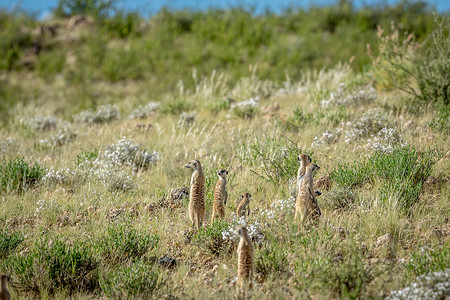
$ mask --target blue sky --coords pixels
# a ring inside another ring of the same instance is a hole
[[[255,7],[256,11],[263,11],[268,8],[276,12],[280,11],[284,8],[291,6],[298,7],[307,7],[311,5],[323,5],[336,3],[338,1],[330,0],[311,1],[307,0],[226,0],[222,1],[212,0],[198,0],[194,1],[190,0],[117,0],[117,7],[129,10],[138,10],[145,16],[151,15],[158,11],[165,6],[176,9],[180,9],[185,8],[202,10],[212,7],[223,8],[239,6],[248,7]],[[18,6],[28,11],[36,13],[40,17],[47,15],[53,8],[57,6],[58,0],[0,0],[0,7],[10,10]],[[389,4],[401,2],[397,0],[386,0],[382,1],[376,0],[354,0],[353,2],[356,7],[360,7],[368,4],[375,5]],[[450,1],[446,0],[430,0],[426,2],[433,6],[440,12],[448,11],[450,7]]]

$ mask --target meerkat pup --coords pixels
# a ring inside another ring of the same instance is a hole
[[[0,275],[0,300],[11,300],[11,297],[7,287],[7,283],[9,279],[10,278],[6,275],[2,273]]]
[[[240,199],[240,203],[239,203],[237,208],[236,213],[237,218],[239,218],[247,216],[250,214],[250,210],[249,203],[251,197],[252,197],[250,193],[245,193],[241,195]]]
[[[227,179],[228,171],[227,171],[223,169],[217,173],[219,177],[219,179],[215,186],[214,195],[213,210],[212,212],[211,225],[217,217],[218,218],[224,219],[225,217],[225,210],[224,205],[227,201],[228,195],[226,188],[226,183]]]
[[[205,211],[205,179],[201,165],[199,160],[192,160],[185,165],[186,168],[190,168],[194,170],[191,178],[190,187],[189,216],[193,226],[198,230],[202,225],[204,219]]]
[[[300,218],[300,222],[304,223],[310,215],[317,211],[318,206],[317,205],[316,194],[313,190],[313,172],[321,168],[315,164],[310,163],[306,168],[305,174],[300,187],[296,201],[295,212],[295,219]]]
[[[246,227],[244,226],[240,226],[237,231],[240,237],[240,241],[237,249],[238,259],[238,266],[237,289],[238,294],[241,298],[245,298],[245,291],[247,287],[250,289],[252,288],[252,280],[254,269],[254,253],[253,246]]]

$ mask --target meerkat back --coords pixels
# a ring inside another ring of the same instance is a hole
[[[300,166],[297,173],[297,191],[299,191],[301,183],[304,177],[306,170],[306,166],[312,162],[310,156],[303,153],[298,156],[299,163],[300,161]]]
[[[243,298],[245,298],[245,292],[247,288],[251,289],[254,270],[254,251],[253,246],[246,227],[241,225],[238,229],[238,233],[240,237],[240,240],[237,251],[238,257],[238,270],[237,291],[239,295]]]
[[[8,278],[9,277],[2,273],[1,275],[0,273],[0,300],[11,300],[11,297],[7,287]]]
[[[240,200],[240,201],[236,210],[236,217],[239,218],[248,216],[250,214],[250,210],[249,203],[251,197],[252,197],[250,193],[245,193],[241,195]]]
[[[316,201],[316,194],[313,190],[313,172],[321,168],[315,164],[309,164],[306,168],[305,175],[301,184],[299,192],[296,203],[295,216],[294,218],[297,219],[300,213],[300,222],[302,223],[313,213],[314,209],[314,204]]]
[[[226,189],[226,182],[228,173],[229,172],[223,169],[217,173],[219,177],[219,178],[215,186],[214,195],[213,210],[211,219],[211,223],[213,223],[216,218],[221,218],[221,219],[225,218],[225,209],[224,204],[226,204],[227,199],[228,195]]]

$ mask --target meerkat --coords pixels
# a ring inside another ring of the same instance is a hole
[[[205,179],[201,165],[199,160],[192,160],[185,165],[186,168],[190,168],[194,170],[191,179],[190,185],[189,216],[193,226],[198,230],[202,225],[204,219],[205,213]]]
[[[316,194],[313,190],[313,172],[321,168],[315,164],[310,163],[306,168],[305,174],[303,179],[297,196],[295,210],[295,219],[299,218],[301,223],[305,222],[308,217],[315,212],[317,212],[318,207],[316,198]]]
[[[250,214],[250,210],[249,203],[251,197],[252,197],[250,193],[243,193],[240,198],[240,202],[236,210],[236,214],[237,218],[239,218],[247,216]]]
[[[254,253],[253,246],[246,227],[244,226],[240,226],[237,231],[240,237],[240,241],[237,249],[238,259],[238,267],[237,288],[238,294],[242,297],[240,298],[245,298],[245,290],[247,286],[250,290],[252,287],[252,281],[254,270]]]
[[[0,275],[0,300],[11,300],[11,297],[7,287],[7,283],[9,279],[10,278],[6,275],[2,273]]]
[[[300,190],[300,186],[305,174],[306,168],[306,166],[312,162],[312,161],[310,156],[303,153],[298,156],[299,163],[300,161],[300,166],[297,173],[297,192]]]
[[[219,177],[219,179],[215,186],[214,195],[213,210],[212,212],[211,225],[217,217],[218,218],[224,219],[225,217],[225,210],[224,205],[227,201],[228,195],[226,188],[226,183],[227,179],[228,171],[227,171],[223,169],[217,173]]]

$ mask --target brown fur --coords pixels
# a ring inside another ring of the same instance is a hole
[[[320,210],[318,206],[316,198],[316,194],[313,190],[313,172],[321,168],[315,164],[310,164],[306,167],[306,171],[299,190],[296,201],[295,212],[295,219],[300,218],[300,222],[303,223],[311,216],[316,217],[320,214]]]
[[[5,274],[1,273],[0,276],[0,300],[11,300],[11,297],[7,287],[7,283],[9,279]]]
[[[303,153],[298,156],[299,163],[300,161],[300,166],[297,173],[297,192],[299,191],[301,183],[304,177],[306,170],[306,166],[312,162],[310,156]]]
[[[226,181],[228,173],[228,171],[222,169],[217,173],[219,177],[219,179],[215,185],[214,196],[213,209],[212,213],[211,222],[212,224],[216,218],[224,219],[225,217],[225,211],[224,204],[226,204],[228,196],[228,194],[226,190]]]
[[[238,276],[237,283],[238,293],[241,298],[245,298],[245,291],[247,287],[250,289],[252,288],[252,282],[254,270],[254,251],[253,246],[246,227],[241,225],[238,230],[240,237],[240,241],[237,249],[238,259]]]
[[[197,160],[192,160],[184,167],[188,168],[192,168],[194,171],[191,178],[189,209],[189,216],[193,227],[196,227],[197,231],[201,227],[204,220],[205,212],[205,179],[200,162]]]
[[[237,218],[241,218],[243,216],[248,216],[250,213],[249,200],[250,202],[251,194],[249,193],[245,193],[241,195],[241,200],[236,210],[236,214]]]

